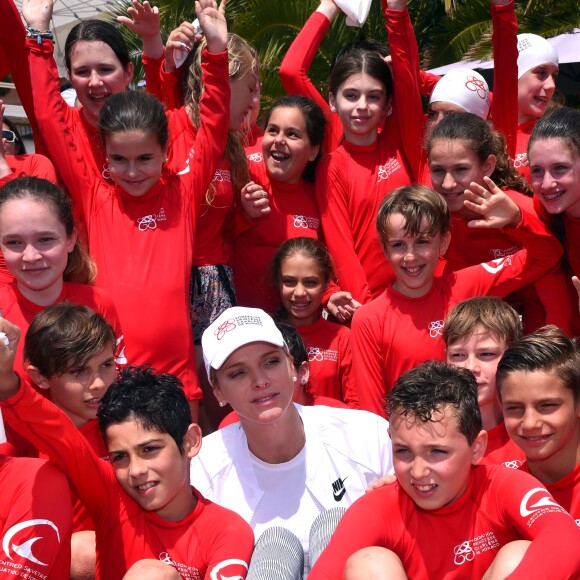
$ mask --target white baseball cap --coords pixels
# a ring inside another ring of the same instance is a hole
[[[287,349],[283,336],[271,317],[261,309],[235,306],[225,310],[204,332],[202,336],[202,343],[204,362],[207,374],[209,379],[211,368],[218,370],[233,352],[244,345],[256,342],[264,342]]]
[[[490,100],[488,84],[482,76],[474,70],[466,68],[460,68],[451,71],[444,76],[436,85],[430,97],[430,103],[437,102],[450,102],[462,108],[467,112],[474,114],[486,120],[487,118],[490,106]]]
[[[559,67],[559,61],[558,54],[554,47],[544,38],[538,35],[530,33],[522,33],[517,36],[517,47],[519,55],[517,63],[518,67],[518,79],[534,67],[544,64],[553,64]]]

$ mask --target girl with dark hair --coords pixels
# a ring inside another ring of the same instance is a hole
[[[402,53],[393,74],[397,81],[394,86],[389,68],[379,53],[362,48],[353,48],[337,60],[331,73],[329,84],[330,109],[337,113],[342,123],[344,139],[340,146],[319,164],[316,181],[316,196],[325,237],[335,265],[339,284],[345,290],[350,292],[355,300],[365,303],[378,296],[393,279],[393,274],[381,251],[373,221],[381,201],[395,188],[412,182],[412,174],[404,153],[404,140],[414,135],[405,112],[409,107],[420,107],[420,101],[417,76],[414,72],[413,53],[407,49],[408,34],[412,29],[405,3],[395,0],[384,0],[383,4],[389,36],[391,52]]]
[[[294,326],[303,338],[308,350],[310,376],[308,382],[309,390],[316,396],[330,397],[343,401],[353,408],[358,408],[358,396],[351,372],[352,360],[350,341],[350,328],[328,321],[322,315],[322,304],[323,296],[333,277],[332,260],[323,242],[309,237],[297,237],[286,241],[278,249],[272,260],[272,278],[279,292],[280,304],[277,313],[277,318],[287,321]]]
[[[427,152],[433,188],[445,199],[451,213],[453,222],[451,243],[446,255],[446,268],[455,271],[466,267],[496,259],[504,259],[521,249],[502,230],[474,230],[468,223],[476,217],[464,204],[466,191],[475,187],[488,191],[504,191],[519,207],[525,219],[540,233],[547,234],[547,229],[536,216],[527,182],[513,167],[508,157],[504,138],[492,128],[488,122],[472,113],[450,113],[433,128],[427,139]],[[569,299],[563,274],[560,269],[541,278],[528,286],[507,297],[507,301],[523,313],[524,329],[532,331],[549,322],[557,325],[571,334],[572,303]]]
[[[54,141],[54,155],[57,169],[76,203],[85,225],[90,252],[99,269],[95,284],[109,291],[118,309],[132,361],[138,364],[149,363],[161,372],[169,372],[179,376],[197,419],[197,400],[201,395],[195,367],[194,351],[187,302],[193,256],[195,226],[202,203],[226,144],[229,97],[227,38],[225,6],[219,8],[215,0],[201,0],[196,11],[207,40],[207,48],[203,51],[202,60],[205,88],[200,105],[200,124],[195,143],[195,154],[186,173],[178,175],[164,168],[169,137],[167,119],[162,105],[154,96],[138,91],[122,91],[108,97],[100,110],[99,125],[108,161],[110,178],[115,185],[109,185],[91,170],[90,163],[77,155],[74,138],[62,128],[62,138]]]
[[[15,82],[28,116],[39,128],[33,132],[40,135],[45,145],[40,151],[48,155],[54,163],[53,142],[62,132],[63,127],[74,136],[76,147],[76,156],[85,158],[90,163],[91,169],[108,180],[108,172],[97,126],[99,111],[109,95],[125,90],[132,80],[133,68],[128,50],[119,31],[110,23],[100,20],[84,20],[72,28],[65,43],[65,66],[80,103],[81,108],[69,107],[60,94],[59,74],[53,56],[52,32],[49,30],[52,16],[53,0],[43,3],[27,0],[22,5],[22,15],[27,26],[26,38],[11,46],[2,45],[12,61],[11,69],[14,73],[22,58],[17,47],[24,45],[28,60],[26,66],[37,90],[29,92],[26,81],[18,82],[18,75]],[[7,40],[16,33],[8,30],[6,35],[1,35]],[[3,33],[8,24],[2,21]]]
[[[101,314],[115,328],[119,350],[119,360],[124,358],[123,338],[117,312],[109,295],[104,291],[90,285],[95,278],[95,268],[78,237],[70,199],[63,190],[51,182],[34,177],[20,177],[10,181],[0,188],[0,245],[8,271],[14,278],[13,283],[0,284],[0,310],[2,316],[18,326],[25,333],[34,316],[52,304],[67,301],[87,306]],[[23,340],[18,345],[17,364],[22,365]]]

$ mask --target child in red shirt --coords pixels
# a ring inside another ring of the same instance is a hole
[[[309,362],[309,387],[311,392],[319,396],[329,397],[341,400],[354,408],[358,408],[358,398],[352,375],[352,359],[350,343],[350,328],[328,321],[322,315],[322,306],[323,296],[333,276],[332,262],[327,249],[321,241],[305,237],[298,237],[285,241],[277,251],[272,260],[272,277],[279,290],[281,304],[278,310],[278,318],[289,321],[298,331],[304,340],[308,350]]]
[[[253,545],[253,535],[250,528],[239,516],[204,499],[189,483],[189,460],[198,453],[201,443],[201,430],[191,420],[190,411],[177,377],[157,373],[146,367],[126,368],[102,399],[98,414],[99,426],[108,450],[110,465],[97,457],[88,442],[51,402],[42,397],[10,370],[19,338],[19,329],[0,318],[0,327],[10,342],[2,345],[2,374],[6,377],[1,386],[2,410],[6,422],[32,442],[65,472],[95,523],[97,556],[96,579],[119,579],[134,565],[150,559],[173,567],[182,579],[215,578],[220,571],[224,576],[245,577]]]
[[[512,199],[522,212],[535,214],[529,184],[515,171],[510,163],[503,138],[485,120],[472,114],[451,112],[433,128],[427,139],[427,150],[432,186],[446,201],[452,216],[452,233],[450,246],[446,254],[446,268],[456,270],[513,254],[522,247],[502,231],[497,229],[472,229],[468,222],[475,217],[463,204],[465,197],[464,192],[474,182],[485,188],[484,176],[487,176]],[[558,325],[571,334],[572,303],[568,298],[567,283],[561,271],[557,271],[541,278],[506,298],[523,313],[524,330],[533,331],[548,322]],[[546,234],[547,230],[540,222],[535,221],[538,231]]]
[[[423,186],[402,187],[390,194],[382,203],[376,221],[377,229],[397,280],[381,296],[357,310],[353,318],[351,337],[353,353],[353,368],[361,408],[383,415],[383,399],[400,375],[425,360],[444,359],[444,346],[441,337],[444,319],[455,304],[473,296],[491,294],[504,295],[540,277],[556,265],[561,251],[560,243],[550,233],[538,231],[536,216],[522,212],[512,200],[486,177],[487,190],[472,182],[472,191],[466,192],[465,206],[479,218],[470,222],[472,227],[502,228],[522,249],[510,256],[440,276],[434,276],[440,258],[449,246],[451,217],[446,203],[438,193]]]
[[[580,354],[575,340],[571,340],[560,330],[553,326],[547,326],[534,334],[527,335],[505,352],[498,365],[497,378],[498,391],[508,434],[526,455],[526,463],[520,468],[530,473],[542,482],[558,502],[569,511],[580,527]]]
[[[501,407],[497,395],[495,375],[498,363],[503,353],[522,336],[522,326],[519,316],[515,310],[502,300],[494,297],[474,297],[461,302],[454,307],[446,318],[443,333],[443,339],[445,343],[447,363],[469,369],[476,378],[478,389],[478,401],[483,427],[487,432],[488,438],[486,450],[480,464],[501,464],[515,468],[522,464],[525,457],[522,451],[509,437],[505,428]]]
[[[563,107],[552,112],[538,121],[530,137],[528,155],[530,163],[531,181],[534,193],[534,204],[540,217],[563,242],[566,252],[565,267],[569,275],[580,275],[580,112],[571,108]],[[574,322],[576,334],[580,333],[580,323],[577,310]],[[570,285],[570,290],[576,305],[576,294]]]
[[[477,465],[485,450],[487,433],[483,431],[477,400],[477,386],[473,375],[466,370],[431,361],[418,367],[401,377],[389,395],[388,402],[396,482],[368,493],[353,504],[342,518],[328,546],[316,563],[309,576],[311,580],[373,578],[377,579],[412,578],[416,580],[466,578],[502,579],[506,577],[523,579],[552,577],[571,578],[580,574],[580,560],[576,548],[580,539],[580,531],[568,514],[533,477],[520,471],[497,466]]]
[[[90,307],[104,317],[116,331],[118,348],[118,363],[126,364],[125,345],[116,309],[107,292],[89,285],[94,280],[94,266],[78,237],[69,196],[52,182],[34,177],[19,177],[5,184],[0,190],[0,245],[8,270],[14,278],[13,283],[0,285],[0,308],[2,315],[25,332],[34,316],[50,305],[66,301]],[[22,345],[18,344],[17,367],[22,368]]]

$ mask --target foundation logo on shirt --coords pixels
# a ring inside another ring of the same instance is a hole
[[[401,168],[400,162],[396,158],[392,158],[387,161],[387,163],[378,167],[378,183],[389,178],[396,171]]]
[[[444,320],[437,320],[429,323],[428,327],[429,333],[431,338],[435,338],[442,335],[443,331],[444,324]]]
[[[177,175],[181,175],[189,173],[190,169],[190,160],[194,157],[195,151],[194,152],[194,147],[191,147],[188,153],[188,157],[185,162],[185,166],[183,170],[177,172]]]
[[[485,270],[491,274],[496,274],[502,270],[503,268],[512,264],[511,256],[504,256],[506,257],[495,259],[490,262],[486,263],[482,263],[481,265]]]
[[[580,519],[576,519],[575,522],[578,527],[580,527]]]
[[[459,566],[472,561],[476,556],[499,547],[499,542],[493,532],[487,532],[476,537],[470,540],[465,541],[454,547],[454,563]]]
[[[525,153],[520,153],[516,154],[516,156],[514,160],[514,166],[517,170],[519,168],[528,166],[529,164],[526,151]]]
[[[48,564],[43,562],[34,556],[33,551],[33,547],[36,542],[45,539],[45,536],[39,535],[40,531],[38,526],[48,526],[47,533],[52,536],[51,528],[56,536],[57,541],[60,545],[60,536],[58,528],[52,521],[44,519],[34,519],[18,523],[11,527],[4,535],[2,542],[2,548],[7,557],[12,561],[14,560],[12,553],[17,556],[40,566],[48,566]],[[34,537],[29,539],[17,542],[16,538],[21,534],[21,538],[26,535],[20,533],[25,529],[34,527]]]
[[[528,518],[527,524],[530,528],[536,520],[543,515],[556,512],[562,512],[566,513],[564,509],[557,503],[545,488],[538,487],[530,490],[524,495],[520,504],[520,514],[522,518]]]
[[[138,229],[141,231],[153,230],[157,228],[157,222],[162,221],[166,221],[166,215],[163,208],[161,208],[159,214],[153,214],[147,215],[137,219]]]
[[[321,362],[325,360],[334,361],[338,361],[338,351],[329,349],[324,349],[317,347],[308,347],[307,349],[309,360],[309,362]]]
[[[314,218],[302,215],[293,215],[293,226],[296,228],[309,229],[318,230],[320,225],[320,219]]]
[[[263,154],[258,152],[254,153],[253,153],[247,156],[248,160],[257,163],[259,163],[263,161]]]
[[[502,465],[508,468],[515,469],[519,469],[519,467],[523,464],[523,460],[512,460],[504,462],[500,465]]]
[[[506,249],[490,249],[490,253],[493,259],[499,259],[508,256],[512,255],[521,249],[517,246],[513,246]]]
[[[184,580],[202,580],[203,576],[202,575],[197,567],[192,566],[175,561],[168,552],[161,552],[159,555],[158,560],[176,569],[180,576]]]
[[[246,577],[246,573],[248,569],[248,565],[245,561],[238,559],[228,559],[217,564],[210,572],[210,580],[242,580]]]
[[[214,175],[213,181],[216,182],[225,182],[230,183],[231,181],[231,175],[230,171],[222,169],[217,169]]]
[[[238,316],[229,319],[224,322],[214,331],[214,335],[216,336],[217,340],[222,340],[226,333],[231,331],[235,329],[240,326],[249,325],[255,325],[262,326],[262,320],[257,316],[246,315],[242,316]]]

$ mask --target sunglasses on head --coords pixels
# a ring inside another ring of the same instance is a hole
[[[6,142],[12,143],[16,141],[17,140],[16,136],[14,132],[10,130],[2,130],[2,138],[6,140]]]

